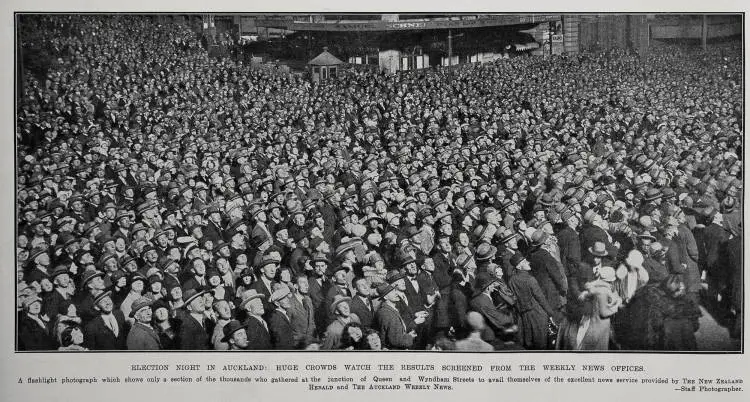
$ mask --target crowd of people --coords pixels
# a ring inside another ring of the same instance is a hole
[[[653,48],[644,56],[621,49],[546,58],[528,57],[389,75],[345,70],[336,79],[314,84],[297,75],[256,70],[227,59],[209,58],[196,33],[179,24],[157,23],[146,15],[23,15],[20,45],[42,47],[55,59],[44,78],[26,72],[17,104],[17,350],[269,350],[274,349],[417,350],[695,350],[701,303],[722,312],[730,323],[726,336],[739,336],[742,298],[742,47],[729,44],[703,51],[676,47]]]

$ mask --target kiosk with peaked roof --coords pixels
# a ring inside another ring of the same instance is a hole
[[[337,77],[338,69],[345,63],[327,51],[327,47],[324,47],[323,52],[308,62],[313,83]]]

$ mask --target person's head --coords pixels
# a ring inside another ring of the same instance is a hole
[[[218,300],[213,303],[213,309],[217,315],[221,319],[228,320],[232,318],[232,310],[230,305],[228,301],[224,300]]]
[[[335,312],[336,316],[347,318],[349,317],[351,313],[350,308],[348,301],[340,301],[342,302],[338,302],[335,308]]]
[[[334,272],[333,278],[335,283],[339,285],[345,285],[347,282],[347,273],[345,269],[339,269]]]
[[[81,345],[84,340],[84,335],[82,329],[77,325],[73,325],[67,327],[62,331],[60,339],[61,339],[61,346],[66,347],[73,345]]]
[[[671,274],[663,280],[662,286],[668,295],[673,298],[678,298],[683,297],[686,293],[686,286],[683,278],[681,274]]]
[[[257,316],[262,316],[265,312],[263,303],[259,297],[248,302],[245,307],[246,311],[251,314]]]
[[[196,258],[192,260],[192,266],[191,270],[194,275],[199,276],[204,276],[206,272],[205,262],[201,259],[200,258]]]
[[[96,303],[96,308],[104,314],[108,314],[112,312],[114,307],[114,304],[110,295],[108,292],[103,295],[99,297]]]
[[[198,314],[202,314],[205,310],[205,301],[204,297],[200,296],[192,298],[192,299],[187,305],[187,309],[192,313]]]
[[[370,284],[367,278],[363,277],[358,277],[354,279],[353,284],[355,288],[357,294],[363,297],[368,297],[372,293],[372,289]]]
[[[368,328],[365,332],[364,337],[366,341],[367,345],[370,350],[382,350],[382,344],[379,333],[373,329]]]
[[[248,336],[247,338],[247,333],[244,329],[240,329],[233,332],[228,342],[233,349],[246,349],[249,345]]]
[[[452,244],[451,246],[450,238],[446,236],[442,237],[440,237],[438,241],[438,248],[444,253],[450,253],[452,250]]]
[[[136,321],[146,324],[151,323],[152,319],[153,312],[151,307],[147,305],[147,307],[141,309],[136,312],[134,316],[135,316]]]
[[[271,262],[264,264],[261,270],[263,274],[268,280],[272,280],[275,278],[277,270],[278,267],[276,263]]]
[[[344,347],[354,346],[359,344],[362,340],[364,335],[363,332],[363,328],[361,324],[357,322],[349,322],[344,328],[342,333],[341,342]]]

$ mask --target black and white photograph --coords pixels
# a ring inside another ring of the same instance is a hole
[[[270,13],[238,12],[147,13],[15,12],[14,87],[15,174],[5,193],[15,199],[15,277],[8,269],[2,282],[16,281],[15,353],[215,351],[472,352],[743,353],[744,13]]]

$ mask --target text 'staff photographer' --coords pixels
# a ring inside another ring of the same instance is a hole
[[[629,351],[740,352],[742,331],[743,101],[742,15],[490,14],[241,15],[223,14],[17,14],[16,170],[16,351],[287,350]]]

